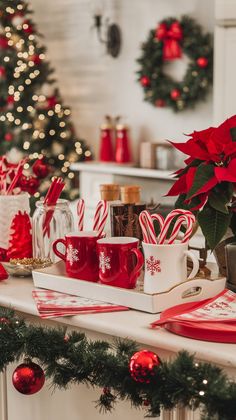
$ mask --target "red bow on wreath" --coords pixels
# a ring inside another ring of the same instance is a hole
[[[183,37],[183,32],[179,22],[175,21],[168,27],[166,23],[162,23],[157,27],[155,35],[155,38],[161,41],[163,41],[163,60],[167,61],[168,60],[173,60],[179,58],[181,58],[182,54],[182,49],[180,45],[179,41],[181,41]]]

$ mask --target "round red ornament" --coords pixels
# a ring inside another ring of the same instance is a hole
[[[42,160],[44,159],[39,159],[35,161],[32,167],[32,169],[34,173],[37,177],[42,179],[46,177],[49,173],[49,166]]]
[[[30,361],[20,364],[14,371],[12,377],[12,383],[16,390],[23,394],[27,395],[31,395],[36,393],[41,390],[45,382],[45,376],[44,372],[41,367],[37,364]]]
[[[8,48],[8,41],[6,37],[2,36],[0,36],[0,48],[4,49]]]
[[[154,352],[147,350],[142,350],[137,352],[131,357],[129,365],[129,368],[131,376],[135,381],[142,383],[148,383],[150,382],[150,378],[155,375],[155,370],[154,368],[159,366],[161,362],[159,358]]]
[[[6,133],[4,137],[5,141],[9,141],[8,142],[12,141],[13,137],[12,133]]]
[[[175,100],[179,99],[180,95],[180,91],[177,89],[173,89],[170,94],[170,95],[173,100]]]
[[[29,60],[34,62],[35,65],[39,65],[41,63],[41,59],[38,54],[34,54],[29,56]]]
[[[143,76],[140,78],[140,82],[143,87],[148,87],[150,85],[150,81],[149,77],[145,76]]]
[[[5,78],[6,74],[6,70],[4,66],[0,66],[0,78]]]
[[[158,99],[157,101],[156,99],[155,105],[158,107],[165,107],[165,101],[162,99]]]
[[[22,191],[28,192],[31,195],[35,194],[38,190],[39,185],[39,181],[35,176],[27,177],[23,175],[22,176],[20,180],[19,185]]]
[[[55,96],[50,96],[52,97],[48,97],[47,100],[47,107],[50,108],[54,108],[58,101],[57,100]]]
[[[7,105],[9,109],[12,109],[14,105],[14,97],[13,95],[9,95],[7,98]]]
[[[208,66],[208,59],[205,57],[199,57],[197,60],[197,64],[200,68],[204,68]]]

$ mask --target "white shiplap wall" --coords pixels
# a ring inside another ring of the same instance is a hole
[[[91,5],[96,1],[84,0],[58,0],[54,1],[38,0],[31,0],[39,30],[45,35],[44,41],[48,48],[48,56],[55,68],[59,82],[61,91],[67,104],[72,107],[74,121],[80,135],[87,140],[95,152],[97,151],[99,134],[98,127],[106,113],[124,115],[131,128],[134,154],[137,157],[138,144],[141,139],[157,141],[167,138],[179,140],[183,139],[182,133],[209,126],[212,121],[212,97],[209,95],[207,102],[199,105],[192,111],[175,114],[170,109],[156,109],[143,101],[143,96],[141,88],[135,80],[135,71],[137,67],[135,60],[139,55],[139,46],[146,37],[149,30],[156,25],[159,20],[165,17],[187,14],[195,18],[208,30],[213,31],[214,19],[214,0],[103,0],[106,17],[114,15],[122,29],[123,37],[123,45],[122,52],[119,58],[115,60],[105,55],[103,47],[98,43],[95,32],[91,29],[93,23]]]

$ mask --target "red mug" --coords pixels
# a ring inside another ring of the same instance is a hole
[[[144,260],[142,252],[138,249],[139,241],[138,239],[130,237],[110,237],[112,238],[98,239],[97,244],[99,259],[99,282],[103,284],[130,289],[134,288],[138,277],[143,266]]]
[[[73,232],[66,235],[64,239],[60,239],[56,240],[53,244],[53,250],[56,255],[65,262],[66,267],[66,271],[69,277],[77,278],[82,280],[86,280],[94,282],[98,282],[98,277],[99,265],[97,251],[96,247],[98,239],[98,232],[94,231],[83,231],[81,232]],[[57,244],[62,243],[65,247],[65,252],[64,254],[57,249]]]

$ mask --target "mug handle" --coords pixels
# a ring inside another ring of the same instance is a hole
[[[144,262],[144,258],[142,253],[139,249],[135,248],[133,248],[129,251],[134,254],[135,254],[136,258],[137,258],[137,262],[134,268],[130,277],[130,283],[132,283],[133,278],[139,274],[139,272],[143,266]]]
[[[61,259],[64,261],[66,261],[66,255],[61,253],[57,248],[57,244],[60,243],[62,243],[65,247],[66,249],[66,241],[63,239],[56,239],[58,240],[54,241],[52,246],[53,248],[54,253]]]
[[[189,280],[194,278],[198,272],[199,268],[199,261],[195,254],[190,251],[191,250],[187,250],[184,252],[186,256],[187,256],[192,260],[193,264],[193,268],[187,279]]]

